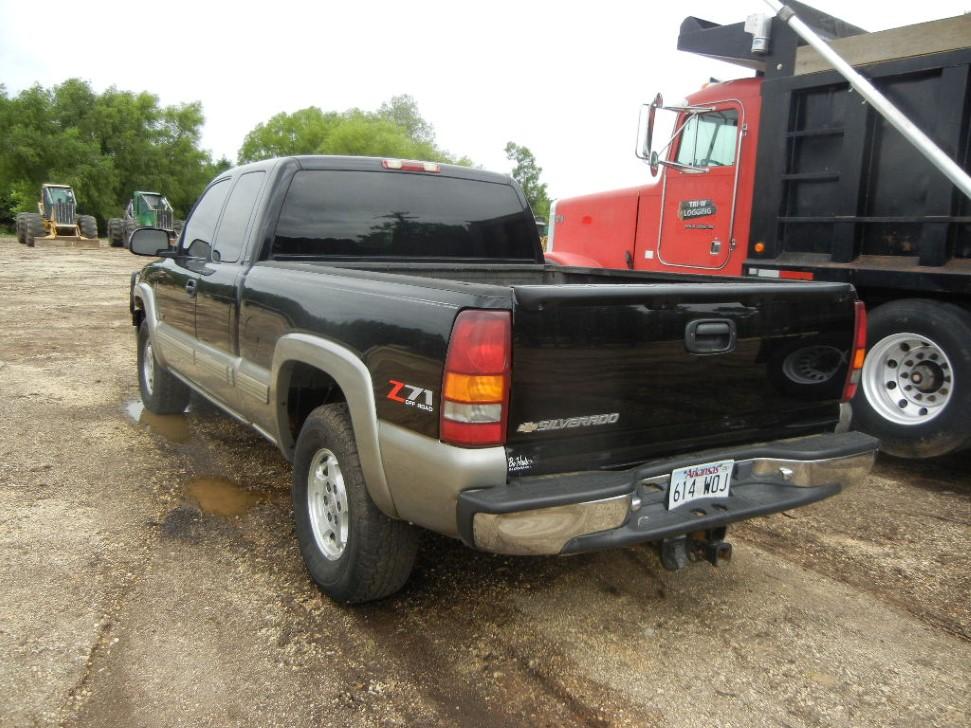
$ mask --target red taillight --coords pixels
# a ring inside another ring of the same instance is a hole
[[[387,159],[383,159],[382,165],[385,169],[433,173],[440,173],[440,166],[438,163],[417,161],[413,160]]]
[[[440,424],[440,437],[443,442],[468,447],[482,447],[502,444],[505,440],[511,363],[511,314],[506,311],[466,310],[458,315],[454,324],[448,350],[442,389],[442,406]]]
[[[867,333],[867,315],[865,305],[862,301],[856,301],[855,306],[855,326],[853,344],[850,354],[849,368],[842,398],[844,402],[849,401],[855,396],[860,379],[866,353]]]

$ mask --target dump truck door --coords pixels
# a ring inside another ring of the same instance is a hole
[[[658,260],[666,265],[698,269],[720,269],[726,265],[733,249],[733,221],[738,180],[740,129],[743,123],[743,108],[735,102],[719,103],[713,111],[691,114],[687,121],[679,120],[684,127],[677,141],[673,161],[692,168],[669,167],[663,176],[662,202],[658,249]]]

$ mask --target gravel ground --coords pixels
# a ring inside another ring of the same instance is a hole
[[[732,563],[715,569],[703,563],[672,575],[647,547],[567,558],[506,558],[477,553],[445,538],[426,536],[415,574],[403,593],[375,605],[339,607],[319,594],[302,568],[291,524],[288,466],[270,444],[198,400],[184,417],[153,417],[138,403],[133,335],[127,311],[128,278],[142,261],[121,250],[31,250],[0,237],[0,661],[0,726],[296,726],[327,725],[614,726],[966,726],[971,724],[971,457],[963,455],[930,464],[882,459],[866,485],[812,507],[747,523],[729,534],[736,547]]]

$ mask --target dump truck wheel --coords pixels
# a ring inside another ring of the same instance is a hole
[[[853,403],[854,427],[880,438],[882,451],[898,457],[913,458],[937,457],[957,450],[971,443],[971,350],[966,346],[971,334],[971,313],[952,304],[926,300],[910,299],[883,304],[869,313],[868,350],[857,395]]]
[[[25,244],[29,247],[34,247],[35,239],[45,237],[45,229],[43,219],[39,213],[26,213],[23,224],[25,229]]]
[[[98,231],[96,219],[92,216],[86,215],[80,215],[78,218],[78,224],[82,237],[90,239],[98,239]]]

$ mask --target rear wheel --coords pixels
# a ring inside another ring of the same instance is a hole
[[[122,239],[122,245],[126,248],[130,248],[130,240],[132,233],[139,227],[134,220],[125,219],[121,221]]]
[[[15,218],[16,232],[18,243],[24,244],[26,242],[25,235],[24,217],[26,213],[18,213]]]
[[[86,215],[82,215],[78,217],[78,224],[82,237],[90,239],[98,239],[98,232],[96,219],[92,216]]]
[[[123,238],[122,221],[118,218],[112,218],[107,221],[107,235],[109,243],[112,247],[121,247],[123,244]]]
[[[139,327],[137,360],[141,398],[146,408],[154,414],[181,414],[189,403],[190,391],[187,386],[159,364],[155,356],[147,322],[143,320]]]
[[[25,213],[23,224],[25,230],[24,241],[27,246],[33,247],[37,238],[45,237],[46,231],[45,231],[43,219],[39,213]]]
[[[962,448],[971,442],[971,349],[966,345],[971,338],[971,314],[955,305],[923,300],[903,300],[880,306],[869,314],[868,351],[857,396],[854,401],[854,424],[863,430],[880,438],[882,450],[898,457],[923,458],[939,456]]]
[[[349,603],[363,602],[382,598],[399,590],[407,580],[412,570],[417,550],[417,533],[415,528],[404,522],[391,519],[379,510],[368,494],[346,405],[341,403],[317,407],[305,420],[296,444],[292,488],[296,531],[302,555],[312,578],[324,592],[336,600]]]

